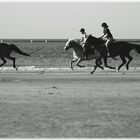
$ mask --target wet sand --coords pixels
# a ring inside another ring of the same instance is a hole
[[[118,75],[114,74],[111,75],[107,74],[101,74],[91,75],[87,73],[43,73],[45,74],[37,73],[0,73],[0,137],[13,138],[51,138],[55,137],[59,138],[78,137],[106,138],[115,137],[140,137],[140,75],[138,74],[133,75],[133,74]]]

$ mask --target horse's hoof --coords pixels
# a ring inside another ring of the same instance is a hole
[[[44,74],[45,72],[46,71],[41,71],[40,74]]]
[[[17,72],[18,70],[18,68],[14,68],[16,69]]]
[[[116,69],[117,72],[119,72],[119,69]]]
[[[90,74],[93,74],[95,72],[90,72]]]
[[[69,67],[71,68],[72,71],[73,69],[73,67]]]
[[[129,70],[129,68],[130,67],[126,66],[126,69]]]

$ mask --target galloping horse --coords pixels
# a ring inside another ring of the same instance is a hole
[[[0,58],[1,58],[3,62],[4,63],[0,64],[0,67],[4,65],[4,64],[8,62],[4,59],[7,58],[13,61],[13,68],[16,68],[17,71],[16,65],[15,64],[15,60],[16,58],[15,57],[11,57],[10,55],[12,51],[14,51],[18,53],[19,54],[26,56],[30,56],[30,55],[24,52],[23,52],[17,47],[13,44],[10,45],[5,43],[1,43],[0,46]]]
[[[131,54],[129,54],[131,50],[135,50],[138,53],[140,53],[140,45],[130,43],[123,41],[114,41],[116,42],[112,42],[108,47],[110,54],[109,58],[110,57],[113,58],[117,56],[121,56],[120,57],[122,61],[122,64],[117,68],[118,72],[122,66],[126,64],[126,68],[127,70],[129,69],[129,65],[133,58],[133,57],[129,55]],[[94,37],[91,35],[89,35],[86,40],[85,43],[86,46],[91,44],[94,45],[95,49],[99,52],[100,56],[99,60],[103,58],[104,59],[104,63],[105,67],[107,67],[113,69],[115,68],[113,67],[111,67],[107,65],[107,57],[108,59],[106,47],[101,39]],[[128,58],[129,59],[127,63],[126,58]]]
[[[85,59],[85,55],[83,53],[83,49],[81,45],[80,45],[78,40],[73,40],[71,39],[67,41],[65,46],[64,49],[66,51],[71,48],[73,49],[73,59],[70,63],[70,67],[73,71],[73,62],[77,62],[77,66],[79,67],[83,67],[85,66],[78,64],[82,61],[87,60],[97,59],[95,61],[96,66],[95,64],[94,71],[95,71],[97,67],[101,68],[102,69],[104,68],[100,66],[102,63],[102,62],[97,60],[98,56],[97,52],[96,54],[94,49],[95,48],[91,49],[91,53],[88,55],[87,59]]]

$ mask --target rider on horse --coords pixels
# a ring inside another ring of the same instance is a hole
[[[83,46],[83,45],[87,36],[87,34],[84,28],[81,28],[80,31],[82,35],[80,42],[83,48]],[[85,49],[85,48],[82,49],[86,50]]]
[[[109,27],[106,23],[102,23],[101,25],[103,28],[103,34],[100,38],[104,40],[105,42],[106,47],[108,52],[108,55],[111,55],[109,53],[109,49],[108,48],[109,44],[113,42],[113,40],[114,40],[112,35],[108,27]]]
[[[88,35],[87,34],[84,28],[81,28],[80,31],[82,35],[82,37],[80,41],[80,42],[82,46],[84,55],[85,55],[85,59],[87,59],[88,52],[87,51],[87,47],[85,47],[84,43],[85,45],[85,41]]]

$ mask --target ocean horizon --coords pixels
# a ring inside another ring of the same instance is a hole
[[[8,39],[0,39],[2,43],[3,42],[65,42],[69,39],[43,39],[45,38],[39,39],[34,39],[32,38],[26,39],[27,38],[23,39],[25,38],[21,39],[10,39],[6,38]],[[140,42],[140,39],[114,39],[117,41],[122,41],[135,42]]]

